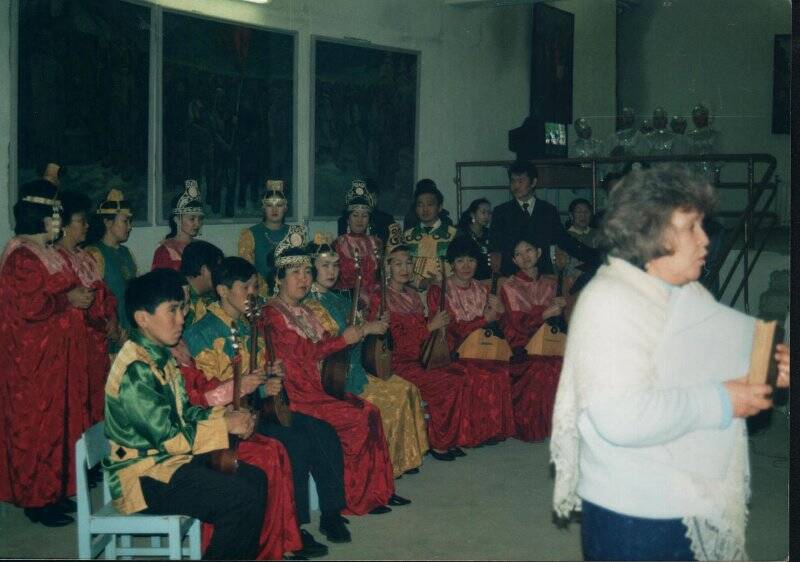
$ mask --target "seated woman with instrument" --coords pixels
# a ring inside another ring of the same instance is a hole
[[[450,319],[446,330],[448,346],[451,352],[457,350],[469,335],[478,329],[482,329],[499,318],[504,310],[497,296],[491,294],[488,287],[474,279],[477,263],[483,257],[475,241],[465,237],[457,237],[447,248],[447,260],[453,269],[453,275],[446,280],[445,297],[445,309]],[[507,359],[500,361],[485,359],[460,359],[456,362],[466,370],[469,402],[468,410],[473,413],[470,418],[472,430],[468,441],[461,443],[468,446],[484,444],[494,444],[514,434],[514,423],[510,381]],[[442,296],[442,287],[433,284],[427,291],[428,311],[439,310]]]
[[[500,295],[505,311],[500,320],[503,332],[514,353],[511,364],[513,401],[517,438],[526,441],[539,441],[550,436],[552,414],[562,361],[562,356],[529,355],[525,348],[532,338],[546,323],[560,316],[567,300],[557,294],[557,280],[552,276],[540,275],[536,267],[541,251],[536,240],[524,236],[515,242],[512,260],[519,270],[502,284]]]
[[[428,441],[419,391],[415,385],[389,372],[381,379],[377,374],[367,372],[362,362],[363,341],[349,348],[349,368],[346,375],[345,390],[371,403],[380,410],[383,427],[387,439],[395,479],[410,471],[417,472],[422,463],[422,457],[428,450]],[[332,289],[338,280],[340,258],[330,245],[319,236],[306,248],[314,261],[314,282],[308,295],[302,304],[313,312],[327,332],[339,335],[348,327],[348,316],[353,308],[350,294]],[[383,323],[388,323],[388,314],[379,320]]]
[[[212,269],[212,281],[220,300],[209,305],[206,314],[184,332],[185,347],[189,355],[188,359],[178,352],[173,353],[178,359],[191,403],[203,406],[231,404],[233,396],[233,360],[243,364],[240,395],[248,396],[263,388],[266,395],[274,396],[281,390],[281,381],[279,377],[266,378],[262,352],[253,371],[249,371],[252,330],[248,317],[248,299],[257,292],[255,268],[243,258],[228,257]],[[265,519],[260,538],[259,559],[277,559],[287,553],[304,549],[297,554],[308,555],[301,537],[295,512],[295,494],[292,478],[291,452],[278,440],[257,433],[237,445],[238,458],[262,469],[268,477],[268,489]],[[237,353],[231,341],[233,327],[240,345]],[[263,338],[258,338],[256,345],[263,351]],[[327,548],[320,544],[318,550],[324,550],[320,555],[327,553]],[[308,482],[307,472],[300,476]],[[204,528],[204,540],[208,535],[208,529]],[[259,406],[257,399],[252,406]]]
[[[303,248],[287,246],[276,251],[276,279],[279,294],[268,302],[261,321],[270,326],[276,355],[284,363],[286,374],[284,381],[292,412],[321,420],[333,426],[341,442],[343,453],[346,508],[348,513],[357,515],[385,513],[392,510],[386,506],[394,492],[393,472],[379,411],[375,406],[352,394],[346,393],[341,401],[327,393],[322,384],[319,361],[360,341],[366,333],[379,333],[386,330],[386,323],[378,322],[363,327],[349,326],[339,335],[328,334],[310,310],[301,305],[312,285],[311,258]],[[328,523],[323,516],[320,527],[323,532]]]
[[[109,453],[102,461],[115,508],[125,514],[141,512],[152,515],[183,514],[215,525],[214,531],[204,555],[208,559],[252,559],[258,554],[267,494],[267,479],[261,470],[246,462],[239,462],[236,473],[226,474],[208,467],[209,453],[229,447],[229,433],[246,439],[253,432],[254,420],[250,413],[227,410],[220,406],[206,408],[190,405],[178,366],[169,349],[180,341],[183,324],[183,281],[179,273],[168,269],[157,269],[131,281],[126,291],[126,308],[133,330],[112,364],[106,385],[105,404],[105,432],[109,440]]]
[[[347,232],[341,235],[334,241],[333,246],[340,259],[340,274],[336,286],[340,289],[353,289],[356,282],[356,274],[355,259],[357,255],[360,259],[359,271],[361,284],[360,294],[362,302],[369,304],[372,295],[380,291],[379,267],[378,260],[384,245],[379,238],[368,232],[373,204],[372,196],[367,190],[364,181],[354,180],[345,200],[345,208],[343,214],[347,224]]]

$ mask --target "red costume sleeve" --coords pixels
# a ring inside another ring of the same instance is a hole
[[[26,249],[22,248],[14,252],[8,257],[4,266],[3,281],[12,292],[14,300],[14,307],[21,318],[30,321],[40,321],[45,320],[51,316],[62,312],[70,305],[67,296],[67,292],[78,284],[78,280],[73,274],[65,275],[50,275],[38,258]]]
[[[420,314],[416,315],[390,313],[390,327],[394,346],[393,349],[393,356],[400,360],[419,360],[421,349],[422,344],[429,334],[425,317]]]
[[[92,286],[95,292],[92,304],[87,311],[88,318],[94,323],[102,323],[103,325],[111,319],[116,317],[117,300],[106,284],[102,281],[97,281]]]
[[[505,338],[513,349],[526,346],[530,339],[536,332],[543,323],[542,315],[545,309],[545,306],[533,306],[530,311],[526,312],[518,311],[512,311],[505,291],[501,289],[500,294],[505,311],[500,320],[500,324]]]

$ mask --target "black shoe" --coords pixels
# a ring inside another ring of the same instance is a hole
[[[451,461],[455,460],[455,456],[450,452],[440,453],[431,449],[428,453],[435,459],[441,461]]]
[[[419,468],[413,468],[404,472],[404,475],[410,475],[417,474],[420,472]]]
[[[466,456],[466,454],[463,450],[458,447],[453,447],[448,450],[449,453],[454,457],[462,457]]]
[[[24,513],[33,523],[40,523],[47,527],[59,527],[67,525],[75,520],[70,516],[53,508],[51,505],[39,508],[25,508]]]
[[[319,530],[326,537],[329,542],[336,543],[346,543],[351,542],[351,535],[347,528],[346,528],[342,517],[337,514],[329,517],[325,516],[320,518],[320,523]]]
[[[295,555],[305,557],[302,559],[307,559],[319,557],[327,555],[329,551],[328,546],[325,545],[316,541],[311,533],[303,529],[300,530],[302,544],[303,546],[301,550],[295,552]]]
[[[74,513],[77,511],[77,507],[76,502],[66,497],[53,504],[53,508],[63,513]]]
[[[388,502],[388,505],[393,506],[403,506],[412,503],[411,500],[407,499],[395,494],[392,494]]]
[[[384,505],[381,505],[376,507],[367,513],[374,515],[383,514],[393,511],[388,506]]]
[[[491,438],[483,443],[483,445],[490,446],[494,446],[500,443],[500,441],[494,438]]]

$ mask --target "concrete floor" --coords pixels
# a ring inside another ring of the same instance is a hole
[[[332,545],[327,559],[452,560],[577,560],[581,558],[579,525],[574,523],[565,531],[554,526],[551,519],[552,479],[550,475],[548,447],[546,443],[530,444],[510,440],[496,446],[467,450],[468,456],[451,463],[434,461],[428,457],[419,474],[397,480],[397,493],[413,500],[411,505],[396,508],[389,514],[351,518],[352,544]],[[753,426],[756,430],[751,436],[752,498],[748,531],[748,551],[752,560],[788,559],[788,526],[789,423],[784,411],[774,411],[769,419]],[[76,526],[72,525],[57,529],[49,529],[30,523],[19,508],[0,503],[0,557],[25,558],[76,557]],[[308,528],[320,539],[315,519]]]

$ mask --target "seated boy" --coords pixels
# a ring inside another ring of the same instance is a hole
[[[245,438],[253,432],[254,420],[250,414],[230,411],[220,407],[204,408],[190,405],[177,365],[168,348],[177,343],[181,336],[184,320],[182,309],[183,292],[181,275],[173,270],[158,269],[132,280],[126,290],[126,313],[132,327],[130,338],[123,346],[112,364],[105,390],[105,430],[110,442],[110,452],[102,464],[108,475],[113,504],[121,513],[172,514],[186,515],[214,524],[215,530],[204,556],[208,559],[251,559],[256,555],[267,495],[267,482],[263,471],[241,461],[236,473],[230,475],[217,472],[207,466],[207,453],[228,447],[228,432]]]

